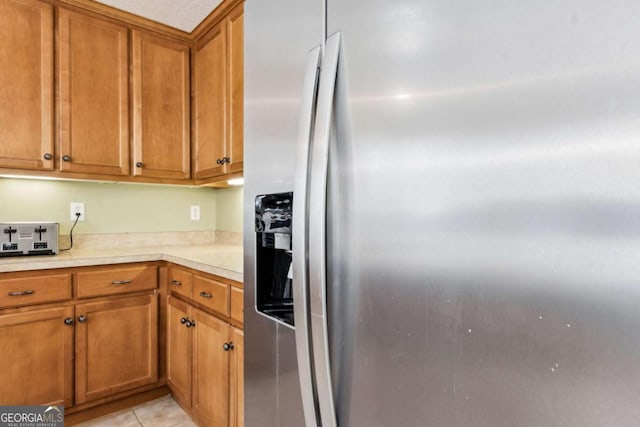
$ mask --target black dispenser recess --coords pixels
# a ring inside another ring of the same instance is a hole
[[[291,244],[292,206],[293,192],[261,195],[255,198],[256,260],[257,264],[256,285],[256,307],[259,312],[271,318],[289,325],[294,326],[293,311],[292,278],[291,268],[292,256]]]

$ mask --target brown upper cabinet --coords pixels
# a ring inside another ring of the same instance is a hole
[[[241,172],[243,168],[243,30],[243,4],[236,7],[221,21],[204,35],[196,44],[193,57],[194,66],[192,78],[194,94],[194,133],[195,143],[194,176],[197,180],[207,179]]]
[[[53,151],[53,12],[51,5],[32,0],[0,0],[0,167],[29,169],[52,170],[54,166]]]
[[[160,178],[190,179],[190,161],[189,80],[189,46],[134,30],[132,34],[133,86],[133,175]]]
[[[58,62],[60,165],[61,171],[113,175],[129,175],[129,131],[128,28],[111,22],[60,8],[58,16]]]
[[[243,0],[226,0],[190,34],[123,12],[116,14],[97,3],[71,0],[0,0],[0,172],[4,173],[72,178],[179,184],[226,185],[227,179],[241,176],[243,168]]]

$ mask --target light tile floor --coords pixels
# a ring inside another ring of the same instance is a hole
[[[131,408],[110,414],[76,425],[79,427],[197,427],[187,414],[183,411],[170,395],[162,397]]]

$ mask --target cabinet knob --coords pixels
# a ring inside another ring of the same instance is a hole
[[[186,327],[189,328],[194,327],[196,326],[196,322],[193,320],[187,320],[186,323]]]
[[[68,155],[64,155],[62,158],[62,160],[66,162],[70,162],[71,161],[71,157]]]
[[[224,164],[224,163],[223,159],[219,159],[221,158],[217,159],[216,158],[216,163],[220,165]]]
[[[141,168],[145,165],[141,162],[136,162],[135,165],[136,167]]]
[[[88,319],[87,316],[83,315],[80,315],[78,318],[78,322],[82,323],[86,323]]]
[[[46,161],[52,160],[53,156],[49,153],[45,153],[43,156],[44,160],[48,160]]]
[[[228,343],[224,343],[223,346],[223,350],[226,351],[232,350],[234,347],[233,341]]]
[[[212,298],[212,294],[211,293],[205,292],[203,291],[202,293],[201,291],[199,295],[204,298],[208,298],[208,299]]]
[[[223,157],[222,161],[223,165],[225,163],[230,163],[231,161],[230,157]]]
[[[183,317],[180,319],[180,323],[182,324],[186,324],[188,322],[188,318]]]
[[[72,325],[74,322],[73,318],[69,317],[68,317],[64,319],[64,324],[68,326]]]

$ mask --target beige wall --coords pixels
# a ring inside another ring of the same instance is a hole
[[[0,178],[0,222],[29,221],[52,221],[61,223],[61,233],[67,233],[72,223],[69,203],[74,202],[85,202],[86,221],[79,222],[74,232],[78,234],[136,232],[214,230],[241,231],[242,199],[242,190],[237,188],[220,190],[205,187],[201,188],[137,184],[61,181]],[[201,210],[201,221],[190,221],[190,205],[199,205]]]

